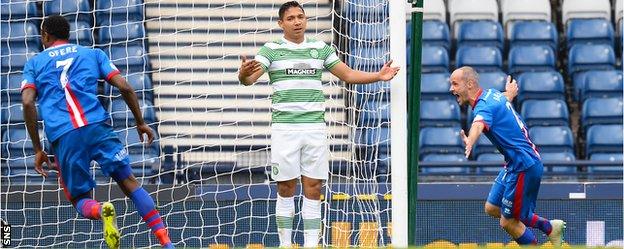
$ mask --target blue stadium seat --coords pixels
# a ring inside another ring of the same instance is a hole
[[[593,70],[609,70],[614,69],[615,63],[616,62],[613,48],[614,47],[602,44],[589,45],[583,44],[578,44],[571,47],[568,54],[568,74],[574,74],[582,71]]]
[[[622,153],[622,143],[623,139],[622,135],[623,131],[623,127],[621,123],[616,125],[594,125],[590,127],[587,132],[586,145],[586,154],[590,159],[593,154],[598,153]]]
[[[65,17],[68,21],[76,20],[85,21],[92,24],[92,17],[90,5],[88,0],[51,0],[49,1],[43,1],[43,13],[45,16],[56,15],[61,15]]]
[[[124,76],[126,79],[129,85],[133,88],[139,99],[144,99],[152,101],[153,99],[153,86],[152,82],[147,74],[143,73],[135,73]],[[104,94],[116,97],[120,96],[119,89],[109,84],[105,84]]]
[[[479,73],[479,85],[484,89],[495,89],[502,92],[505,91],[505,87],[507,79],[507,74],[501,71],[494,71],[490,72],[483,72]]]
[[[365,69],[375,71],[380,69],[386,61],[390,54],[381,46],[372,46],[368,45],[364,46],[359,46],[355,45],[357,46],[352,46],[350,54],[348,61],[350,66],[354,68],[359,68],[363,66],[368,67]]]
[[[0,28],[0,41],[3,45],[14,46],[25,46],[37,50],[41,48],[41,40],[39,32],[39,28],[34,24],[30,22],[7,22],[9,23],[2,22]]]
[[[9,74],[3,74],[0,78],[0,89],[2,92],[2,98],[1,96],[3,102],[7,101],[12,102],[21,102],[21,82],[24,76],[20,73],[13,73]]]
[[[574,152],[574,142],[573,135],[571,129],[567,126],[537,126],[529,129],[529,135],[532,141],[537,147],[539,152]]]
[[[622,175],[623,168],[621,164],[624,158],[624,154],[620,153],[593,153],[589,159],[589,160],[598,161],[620,162],[620,166],[591,166],[591,165],[586,168],[589,173],[605,173],[612,174],[618,176]]]
[[[479,71],[497,71],[502,70],[503,62],[501,51],[497,47],[491,46],[467,46],[460,46],[456,54],[456,68],[464,66],[470,66],[474,68]]]
[[[450,75],[447,73],[426,73],[421,75],[421,100],[439,100],[448,99],[455,100],[455,97],[449,93],[450,84],[449,79]]]
[[[552,99],[550,100],[527,100],[523,102],[521,109],[521,115],[528,127],[536,126],[567,126],[569,123],[569,114],[567,105],[565,101],[558,99]]]
[[[623,103],[622,98],[588,98],[583,102],[581,116],[582,125],[586,130],[590,125],[603,124],[621,124],[623,119],[623,111],[624,107]]]
[[[567,25],[567,32],[566,36],[568,49],[569,48],[577,44],[605,44],[612,47],[614,46],[614,30],[610,21],[605,19],[571,19]]]
[[[423,127],[433,126],[435,127],[456,126],[460,126],[460,108],[457,102],[453,100],[422,100],[420,106],[420,126]]]
[[[514,24],[509,38],[511,47],[522,45],[547,45],[554,49],[552,50],[557,52],[558,44],[558,37],[557,30],[553,23],[549,22],[539,21],[519,21]]]
[[[618,97],[622,97],[622,93],[624,89],[623,84],[623,76],[621,70],[610,70],[608,71],[590,71],[583,73],[583,83],[579,85],[580,89],[580,100],[582,101],[588,98],[593,98]]]
[[[526,72],[519,75],[518,80],[519,92],[517,98],[518,103],[522,103],[525,99],[558,99],[565,100],[565,89],[562,75],[556,71],[547,71],[543,72]]]
[[[575,155],[571,152],[544,152],[539,154],[541,158],[544,163],[555,161],[560,161],[571,162],[576,160]],[[552,166],[547,166],[544,171],[548,170],[549,172],[562,173],[576,173],[577,169],[576,166],[558,165]]]
[[[477,21],[463,21],[458,24],[457,44],[460,46],[493,46],[503,50],[504,48],[504,39],[502,26],[497,22],[485,20],[481,20]]]
[[[385,13],[388,13],[388,7],[390,5],[386,2],[381,0],[356,0],[354,1],[350,1],[345,3],[344,8],[345,13],[347,16],[347,18],[358,18],[367,17],[372,19],[376,19]]]
[[[367,102],[374,101],[389,101],[390,90],[390,86],[389,82],[375,82],[377,83],[365,84],[355,84],[356,96],[356,101],[358,106],[362,105]]]
[[[448,25],[444,22],[437,21],[431,20],[424,20],[423,23],[422,39],[422,43],[429,46],[441,46],[449,50],[451,46],[450,34]],[[407,25],[410,35],[411,33],[411,20]],[[411,40],[411,36],[408,36],[407,40]]]
[[[127,150],[130,155],[135,154],[140,154],[145,153],[150,154],[154,154],[159,155],[159,150],[158,134],[156,131],[154,141],[151,145],[147,145],[147,137],[144,137],[146,141],[142,142],[140,140],[139,135],[136,129],[131,128],[129,129],[116,130],[115,132],[122,143],[125,144]]]
[[[99,25],[107,23],[116,22],[124,22],[122,23],[142,21],[144,20],[143,5],[143,0],[100,0],[96,2],[95,8],[96,14],[96,20]]]
[[[448,72],[449,68],[449,56],[448,52],[444,47],[440,46],[422,46],[422,73],[443,72]]]
[[[448,162],[450,163],[455,162],[459,164],[462,162],[468,161],[463,154],[430,154],[423,157],[422,162]],[[427,174],[428,173],[436,174],[437,173],[469,173],[470,168],[465,166],[456,166],[452,167],[421,167],[423,173]]]
[[[1,58],[0,62],[1,66],[1,72],[10,72],[21,71],[26,63],[28,59],[34,57],[39,51],[29,47],[14,46],[6,47],[2,46],[0,49]]]
[[[361,40],[381,42],[388,38],[389,31],[386,23],[382,23],[378,22],[374,23],[366,23],[356,22],[350,24],[350,28],[349,33],[351,38],[355,40]]]
[[[556,55],[552,47],[545,45],[520,45],[511,47],[509,52],[508,73],[513,74],[529,71],[552,71],[556,70],[555,66],[556,60]]]
[[[477,156],[477,161],[484,162],[499,162],[501,166],[481,166],[476,169],[477,174],[496,174],[500,172],[505,164],[506,163],[503,155],[498,152],[494,152],[496,153],[484,153]]]
[[[453,153],[460,154],[464,153],[464,147],[459,134],[460,127],[428,127],[420,129],[420,143],[420,154],[424,156],[427,154],[435,153],[442,154],[449,154]]]
[[[492,143],[485,135],[481,135],[477,141],[472,151],[471,156],[474,158],[478,158],[481,154],[500,153],[496,147]]]
[[[22,124],[25,122],[24,119],[23,107],[21,103],[15,103],[3,108],[6,111],[2,114],[7,115],[3,118],[11,124]]]
[[[34,148],[31,141],[27,131],[25,127],[23,128],[16,128],[10,129],[4,132],[2,139],[3,142],[2,145],[3,152],[8,153],[7,155],[10,157],[16,156],[23,157],[26,155],[30,155],[34,154]],[[41,142],[44,147],[48,146],[47,140],[43,131],[39,131]]]
[[[381,122],[388,122],[390,119],[390,103],[382,101],[368,101],[363,104],[360,114],[361,118],[359,127],[368,127],[377,126]]]
[[[113,23],[105,26],[101,26],[99,30],[99,44],[104,45],[108,45],[113,44],[117,45],[124,44],[122,45],[128,44],[143,45],[145,41],[145,30],[142,23],[138,23]]]
[[[78,44],[84,46],[93,46],[93,32],[94,28],[87,22],[83,21],[78,21],[76,22],[70,21],[70,35],[69,42],[71,43]]]
[[[38,17],[39,15],[35,1],[27,0],[0,0],[0,5],[2,5],[1,18],[3,20],[12,20],[29,19],[34,17]]]
[[[132,113],[125,102],[122,98],[118,98],[111,101],[110,111],[113,121],[113,125],[116,127],[130,127],[136,125],[134,117]],[[145,123],[150,124],[156,122],[156,116],[153,104],[149,101],[139,100],[139,106],[141,109]]]
[[[129,73],[136,72],[141,72],[146,71],[149,64],[148,58],[144,49],[142,46],[112,46],[107,49],[107,51],[112,62],[121,70]]]

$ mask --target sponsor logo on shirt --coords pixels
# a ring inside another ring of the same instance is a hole
[[[285,71],[286,75],[295,76],[300,76],[315,75],[317,69],[311,68],[311,66],[307,63],[296,63],[293,68],[287,68]]]

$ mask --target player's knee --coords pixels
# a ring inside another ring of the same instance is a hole
[[[278,181],[277,186],[279,195],[283,197],[292,197],[294,194],[296,187],[296,182],[292,180],[287,181],[279,182]]]
[[[493,217],[498,218],[501,216],[500,212],[500,208],[496,206],[492,205],[486,203],[484,207],[484,209],[485,213]]]

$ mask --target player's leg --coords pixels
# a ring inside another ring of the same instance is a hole
[[[318,244],[321,225],[321,203],[320,198],[323,180],[327,179],[329,171],[329,155],[326,139],[326,133],[324,129],[319,131],[311,131],[301,135],[305,137],[305,142],[301,154],[302,183],[304,194],[302,210],[302,214],[304,225],[304,247],[309,248],[316,248]]]
[[[512,218],[507,218],[503,215],[500,220],[500,226],[520,245],[537,245],[537,239],[532,231],[526,227],[523,223],[516,219]]]
[[[275,212],[278,234],[280,242],[280,247],[292,247],[292,229],[295,210],[294,194],[298,180],[301,174],[300,169],[300,138],[293,132],[285,131],[277,129],[272,129],[271,144],[271,175],[273,180],[277,181],[278,195],[277,195]]]
[[[154,201],[144,188],[141,187],[139,183],[133,175],[129,163],[129,159],[122,143],[109,125],[102,123],[93,127],[91,133],[94,143],[92,146],[92,158],[99,163],[104,174],[110,176],[116,181],[120,188],[133,202],[138,212],[164,248],[173,248],[173,246],[165,226],[158,211],[155,207]]]
[[[537,244],[537,240],[534,233],[524,225],[521,221],[527,218],[530,212],[531,203],[528,198],[530,195],[529,187],[533,182],[530,175],[527,180],[526,171],[510,173],[508,172],[503,180],[505,187],[505,191],[502,203],[502,216],[500,222],[500,224],[508,234],[510,234],[519,245],[526,245]]]
[[[502,183],[502,179],[505,177],[506,171],[505,169],[502,169],[496,178],[488,195],[484,210],[489,215],[494,218],[500,219],[501,215],[500,211],[502,204],[502,200],[505,188],[504,184]]]

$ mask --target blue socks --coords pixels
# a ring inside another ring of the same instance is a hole
[[[535,245],[537,244],[537,240],[535,236],[532,231],[528,228],[525,228],[523,235],[518,238],[515,239],[516,242],[520,245]]]
[[[148,226],[159,240],[163,248],[174,248],[170,240],[168,233],[160,216],[158,211],[155,209],[155,205],[153,200],[145,190],[141,187],[139,187],[133,192],[132,192],[130,197],[132,200],[139,213]]]

